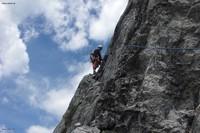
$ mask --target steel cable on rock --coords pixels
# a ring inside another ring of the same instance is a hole
[[[194,51],[192,52],[197,51],[194,53],[192,54],[200,54],[200,48],[172,48],[158,47],[148,47],[139,45],[135,45],[131,44],[132,45],[128,45],[126,46],[131,47],[147,50],[167,50],[167,52],[180,52],[185,53],[185,51]],[[191,64],[189,63],[176,63],[179,64]],[[197,52],[198,50],[198,53],[195,53]]]
[[[183,50],[188,51],[200,51],[200,48],[172,48],[158,47],[149,47],[138,45],[127,45],[128,47],[132,47],[144,49],[155,50],[166,50],[179,51],[185,51]]]

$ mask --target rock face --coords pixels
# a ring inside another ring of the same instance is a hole
[[[83,133],[110,133],[200,133],[200,50],[182,49],[183,48],[200,48],[200,0],[129,0],[129,3],[116,28],[109,48],[107,52],[107,59],[94,79],[91,75],[85,76],[81,82],[70,104],[68,109],[63,118],[54,131],[54,133],[72,133],[83,128],[88,128]],[[80,127],[76,127],[76,123],[81,123]],[[99,130],[91,130],[95,128]]]
[[[72,133],[100,133],[100,130],[96,128],[92,127],[84,126],[80,127],[77,127],[74,131],[73,129]]]

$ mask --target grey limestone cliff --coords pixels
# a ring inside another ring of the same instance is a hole
[[[117,25],[107,53],[107,59],[94,79],[91,75],[85,76],[81,82],[68,108],[61,121],[57,126],[53,133],[200,133],[200,50],[197,49],[200,48],[200,0],[129,0],[127,7]]]

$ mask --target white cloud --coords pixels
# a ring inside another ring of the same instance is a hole
[[[4,5],[0,5],[0,12],[4,12],[0,14],[0,42],[1,40],[0,47],[0,78],[9,76],[13,74],[24,74],[28,72],[29,70],[29,65],[28,67],[29,59],[28,55],[26,51],[26,47],[22,40],[20,38],[20,33],[17,26],[18,26],[13,20],[10,12]]]
[[[70,26],[65,27],[60,27],[61,29],[57,31],[57,35],[55,40],[59,42],[61,45],[60,47],[64,50],[71,50],[73,51],[87,46],[88,44],[89,39],[100,41],[107,39],[112,36],[112,34],[117,23],[127,4],[128,0],[98,0],[94,1],[90,0],[89,1],[79,0],[73,1],[75,0],[68,0],[67,3],[68,3],[67,10],[67,23],[70,25],[70,23],[74,23],[74,25]],[[64,30],[62,29],[65,28]]]
[[[85,32],[84,32],[78,31],[80,32],[72,33],[73,38],[65,45],[60,46],[63,48],[61,49],[65,49],[76,50],[82,48],[88,45],[88,40],[86,39],[86,35],[87,36]]]
[[[45,111],[54,115],[60,118],[61,118],[61,117],[64,113],[66,111],[67,107],[70,102],[72,97],[73,97],[74,93],[74,91],[72,90],[66,89],[66,88],[64,89],[56,90],[52,90],[47,93],[45,97],[44,101],[41,101],[40,106],[40,108],[44,109]]]
[[[34,28],[30,28],[30,29],[25,31],[23,39],[26,43],[27,42],[29,41],[33,38],[37,38],[39,36],[39,32],[37,32]]]
[[[38,16],[41,15],[46,19],[45,26],[43,30],[45,32],[46,29],[51,30],[55,33],[53,38],[56,43],[64,50],[75,50],[80,49],[86,46],[87,46],[88,42],[87,37],[86,39],[85,25],[83,27],[84,22],[82,22],[83,19],[86,20],[85,15],[87,15],[87,10],[84,6],[84,2],[81,0],[76,1],[70,0],[65,1],[63,0],[36,0],[31,2],[24,0],[16,0],[16,4],[15,8],[10,8],[17,23],[25,23],[26,18],[31,16],[33,18]],[[74,27],[68,26],[72,24],[74,19],[77,23],[74,25],[78,25]],[[78,23],[79,20],[82,23]],[[36,30],[40,30],[42,29],[38,29]],[[23,12],[26,11],[28,12]]]
[[[17,86],[15,87],[17,87],[16,94],[18,96],[23,96],[23,98],[28,99],[32,99],[30,103],[33,104],[34,104],[34,102],[32,98],[35,95],[40,94],[38,93],[43,93],[48,90],[48,83],[45,78],[41,79],[32,79],[25,76],[20,76],[18,77],[17,77],[15,81]],[[32,97],[28,97],[31,96],[32,96]]]
[[[101,5],[102,3],[102,8],[100,14],[98,18],[94,18],[91,20],[91,24],[89,34],[90,34],[90,38],[96,40],[104,40],[111,36],[113,34],[114,30],[115,27],[120,17],[125,9],[126,5],[128,1],[129,0],[102,0]]]
[[[59,85],[55,88],[49,88],[49,81],[46,80],[48,79],[43,80],[44,84],[38,83],[32,80],[26,79],[27,78],[22,78],[17,80],[19,87],[25,88],[29,90],[31,90],[28,97],[29,97],[29,103],[33,106],[37,108],[39,108],[52,115],[51,116],[51,117],[55,117],[59,120],[66,110],[69,104],[80,81],[83,77],[83,76],[92,72],[91,65],[89,62],[83,63],[84,62],[80,63],[74,63],[69,65],[69,69],[67,65],[67,69],[69,70],[70,70],[75,73],[73,77],[68,81],[65,81],[65,83],[59,83]],[[48,133],[52,132],[54,128],[47,128],[42,126],[36,125],[31,125],[28,130],[27,128],[27,133]],[[22,92],[21,89],[20,92]]]
[[[83,77],[84,76],[92,72],[90,65],[90,63],[86,62],[88,63],[77,63],[77,66],[70,66],[75,68],[73,69],[77,72],[76,73],[66,84],[62,85],[62,87],[58,89],[51,90],[48,92],[47,92],[45,97],[42,101],[38,101],[37,104],[38,105],[39,105],[41,109],[45,110],[45,111],[54,115],[58,117],[59,119],[63,115],[67,108],[73,96],[75,91],[78,86],[79,83]],[[78,66],[80,67],[77,67]]]
[[[73,89],[76,89],[78,87],[79,83],[83,77],[84,76],[90,73],[92,73],[92,69],[91,64],[90,62],[85,62],[87,63],[78,63],[73,66],[73,65],[70,67],[74,67],[75,71],[76,69],[77,74],[72,77],[70,81],[70,82],[72,85]]]
[[[51,29],[55,34],[54,39],[58,44],[61,49],[66,50],[70,50],[74,51],[82,48],[88,46],[89,42],[88,38],[96,40],[103,40],[110,37],[119,18],[119,17],[124,9],[127,2],[127,0],[123,1],[119,0],[100,0],[92,1],[76,0],[78,1],[70,0],[65,1],[63,0],[37,0],[30,2],[26,0],[16,0],[16,6],[10,6],[0,5],[0,12],[4,12],[0,16],[0,31],[1,29],[0,38],[1,42],[0,47],[0,78],[9,76],[15,74],[26,74],[29,70],[29,65],[28,67],[29,59],[28,54],[26,50],[26,46],[20,37],[20,32],[18,28],[18,25],[23,23],[26,18],[30,16],[34,18],[34,16],[43,15],[46,19],[46,28],[44,26],[44,31],[47,29]],[[26,42],[33,37],[39,36],[38,29],[28,28],[25,32],[24,41]],[[100,17],[96,18],[94,14]]]
[[[26,133],[52,133],[54,128],[48,128],[37,125],[34,125],[32,126],[28,129],[27,129]]]
[[[26,74],[29,70],[29,65],[28,67],[29,59],[28,54],[26,50],[26,46],[20,37],[20,32],[17,25],[23,24],[27,17],[31,17],[33,18],[40,15],[46,19],[44,30],[44,32],[49,31],[53,31],[50,33],[55,33],[53,38],[62,50],[70,50],[74,51],[80,49],[89,45],[89,39],[99,40],[103,40],[111,36],[115,26],[126,4],[127,0],[91,0],[87,1],[83,0],[50,0],[36,0],[32,1],[22,0],[16,0],[16,6],[8,6],[0,5],[0,42],[0,78],[16,74]],[[33,107],[41,109],[48,113],[53,117],[60,119],[67,107],[79,83],[83,76],[91,72],[91,64],[87,62],[88,63],[79,63],[72,65],[70,65],[71,69],[75,74],[70,80],[53,87],[50,84],[48,79],[36,80],[38,79],[31,79],[25,76],[18,77],[16,81],[18,88],[17,93],[29,102]],[[38,30],[30,25],[30,28],[27,28],[25,32],[24,40],[27,41],[34,37],[39,36]],[[41,133],[52,132],[51,128],[46,128],[41,126],[33,125],[27,131],[27,133]]]
[[[92,72],[92,68],[90,63],[89,62],[83,63],[85,62],[76,63],[69,65],[70,69],[73,70],[74,74],[68,81],[62,81],[57,83],[52,87],[49,80],[47,78],[39,79],[31,79],[27,77],[23,76],[18,77],[16,80],[17,88],[18,88],[17,92],[18,94],[16,95],[23,95],[24,99],[28,99],[28,104],[36,108],[42,109],[44,111],[50,114],[54,117],[58,119],[60,119],[66,110],[70,102],[79,83],[83,77],[84,76]]]
[[[24,19],[30,16],[35,17],[33,16],[43,15],[46,20],[46,26],[50,29],[55,33],[54,40],[62,50],[69,50],[74,51],[82,48],[87,46],[89,39],[99,40],[103,40],[109,38],[112,34],[118,20],[126,6],[128,0],[94,0],[96,1],[90,0],[87,1],[83,0],[66,0],[68,1],[62,0],[36,0],[31,2],[24,0],[16,0],[16,6],[9,9],[11,9],[15,22],[22,23]],[[47,5],[48,2],[48,7]]]

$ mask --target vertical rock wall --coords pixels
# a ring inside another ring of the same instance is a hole
[[[97,133],[101,131],[101,133],[190,133],[200,133],[200,113],[199,109],[200,99],[200,50],[197,49],[200,48],[200,0],[130,0],[127,7],[116,28],[108,51],[108,58],[94,80],[91,75],[84,77],[79,86],[74,96],[68,109],[60,123],[53,132],[56,133],[69,133],[77,131],[81,133],[91,132]],[[197,50],[184,50],[181,48],[192,48]],[[85,129],[82,131],[79,129]]]

